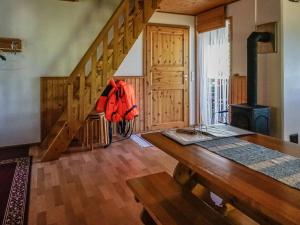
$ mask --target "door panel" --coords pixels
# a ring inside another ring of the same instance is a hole
[[[147,28],[145,45],[146,51],[146,102],[147,106],[146,119],[147,130],[152,130],[176,127],[183,127],[188,125],[189,100],[188,95],[188,61],[189,33],[188,28],[178,27],[170,27],[154,25],[149,25]]]

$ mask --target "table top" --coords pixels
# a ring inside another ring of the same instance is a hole
[[[153,133],[144,134],[141,136],[197,173],[201,179],[201,183],[211,190],[225,199],[257,221],[261,224],[287,224],[300,225],[300,191],[290,187],[263,174],[250,169],[240,164],[228,159],[222,157],[196,145],[183,146],[168,138],[158,132]],[[300,157],[300,146],[295,144],[290,143],[271,137],[257,134],[243,137],[241,139],[273,149],[296,157]]]

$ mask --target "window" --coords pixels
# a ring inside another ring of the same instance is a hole
[[[198,62],[200,70],[200,107],[201,123],[205,124],[226,123],[228,120],[228,112],[227,114],[228,106],[229,83],[230,71],[230,51],[231,47],[230,38],[230,21],[226,20],[226,27],[215,30],[199,34],[198,40],[199,42],[199,62]]]

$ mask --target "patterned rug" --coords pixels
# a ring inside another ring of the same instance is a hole
[[[28,204],[29,184],[31,164],[31,157],[19,157],[21,158],[5,159],[1,159],[0,162],[0,221],[0,225],[27,225]]]
[[[196,144],[211,151],[219,155],[239,163],[248,167],[254,170],[262,173],[283,183],[300,190],[300,158],[295,157],[273,150],[236,138],[223,138],[209,141],[200,142]]]

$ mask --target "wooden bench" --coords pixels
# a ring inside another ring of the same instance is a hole
[[[135,195],[138,201],[142,203],[145,209],[149,214],[154,221],[147,224],[174,225],[218,225],[229,224],[222,216],[204,202],[200,200],[190,193],[182,191],[182,188],[171,176],[164,172],[160,173],[133,179],[127,181],[128,185]]]

